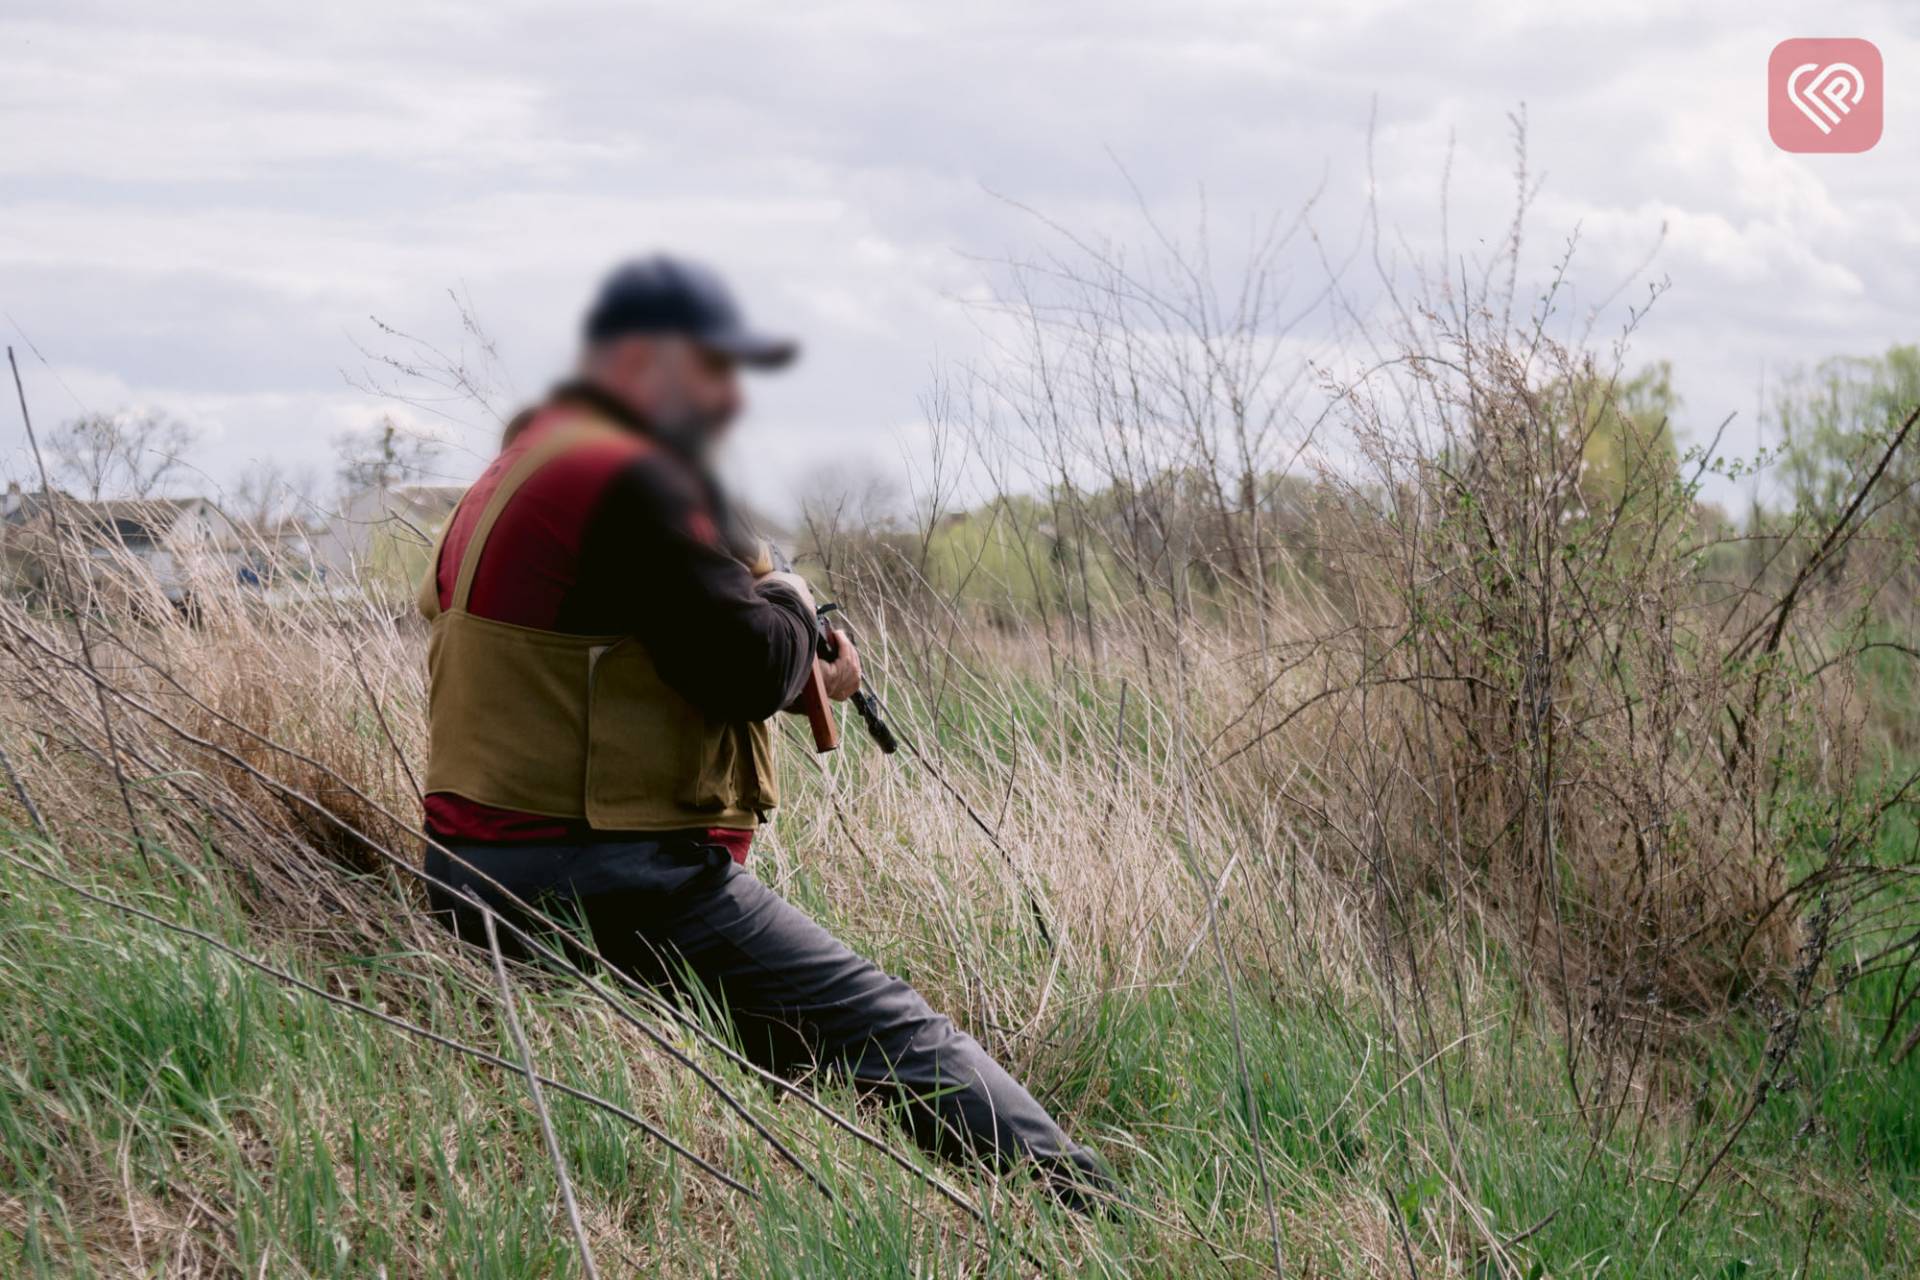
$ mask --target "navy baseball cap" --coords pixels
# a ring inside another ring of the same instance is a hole
[[[585,319],[584,336],[589,343],[632,334],[680,334],[709,349],[730,356],[744,365],[772,369],[787,365],[799,351],[795,340],[756,332],[747,326],[734,299],[721,277],[705,265],[661,254],[624,263],[607,277]]]

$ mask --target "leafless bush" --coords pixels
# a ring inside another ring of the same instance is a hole
[[[1683,451],[1674,442],[1663,372],[1630,372],[1627,345],[1645,307],[1607,344],[1551,336],[1567,261],[1530,311],[1514,308],[1527,187],[1522,166],[1520,210],[1507,243],[1485,264],[1412,288],[1381,270],[1379,307],[1349,346],[1369,353],[1360,363],[1315,358],[1294,337],[1303,309],[1323,304],[1358,322],[1343,274],[1292,292],[1278,264],[1286,229],[1260,244],[1232,290],[1216,288],[1205,250],[1184,252],[1159,230],[1145,259],[1059,232],[1061,252],[1008,270],[991,320],[1018,339],[941,400],[953,463],[986,481],[963,518],[950,498],[910,537],[833,541],[837,572],[859,614],[886,621],[895,668],[934,718],[1025,671],[1049,686],[1053,763],[1106,743],[1118,773],[1140,766],[1206,808],[1203,838],[1184,828],[1175,791],[1128,854],[1186,868],[1165,891],[1225,906],[1238,962],[1260,966],[1299,920],[1288,897],[1307,864],[1367,922],[1365,966],[1427,1052],[1471,1018],[1460,993],[1490,948],[1507,957],[1562,1030],[1571,1088],[1597,1100],[1624,1099],[1654,1050],[1755,1000],[1787,999],[1808,966],[1805,920],[1820,916],[1820,956],[1868,924],[1845,910],[1898,880],[1872,854],[1887,813],[1912,799],[1912,778],[1862,794],[1863,702],[1849,690],[1898,558],[1841,554],[1874,545],[1876,512],[1896,498],[1912,415],[1877,432],[1832,511],[1737,529],[1701,499],[1704,478],[1727,465],[1712,442]],[[987,741],[976,764],[1004,771],[1006,796],[1041,803],[1036,771]],[[1809,804],[1832,824],[1807,875]],[[1113,866],[1099,820],[1091,856]]]

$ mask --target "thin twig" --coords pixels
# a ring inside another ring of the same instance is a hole
[[[8,346],[7,355],[16,389],[26,435],[41,481],[42,495],[46,502],[65,602],[86,667],[97,674],[90,637],[84,620],[82,605],[74,589],[61,512],[61,497],[51,484],[49,471],[32,424],[23,383],[12,346]],[[145,864],[149,859],[146,839],[132,799],[131,788],[121,764],[117,735],[101,684],[96,683],[96,701],[113,773],[135,846]]]
[[[583,1269],[589,1280],[598,1280],[599,1273],[567,1169],[540,1086],[540,1077],[535,1067],[531,1049],[522,1028],[495,928],[495,913],[474,895],[469,894],[481,911],[493,968],[510,1034],[522,1063],[532,1103],[556,1177],[570,1224],[580,1251]]]
[[[12,761],[10,754],[0,744],[0,766],[4,771],[11,789],[33,825],[37,834],[44,840],[50,839],[49,832],[43,817]]]

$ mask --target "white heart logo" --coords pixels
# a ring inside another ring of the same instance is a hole
[[[1865,89],[1864,79],[1860,71],[1850,63],[1838,62],[1823,66],[1810,62],[1796,67],[1786,81],[1786,93],[1789,100],[1825,134],[1830,134],[1833,126],[1861,100]]]

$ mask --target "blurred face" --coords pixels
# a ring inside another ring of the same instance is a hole
[[[583,374],[599,387],[622,402],[647,423],[660,440],[689,457],[704,460],[723,437],[744,404],[734,360],[677,335],[642,335],[613,339],[590,348],[583,361]]]

